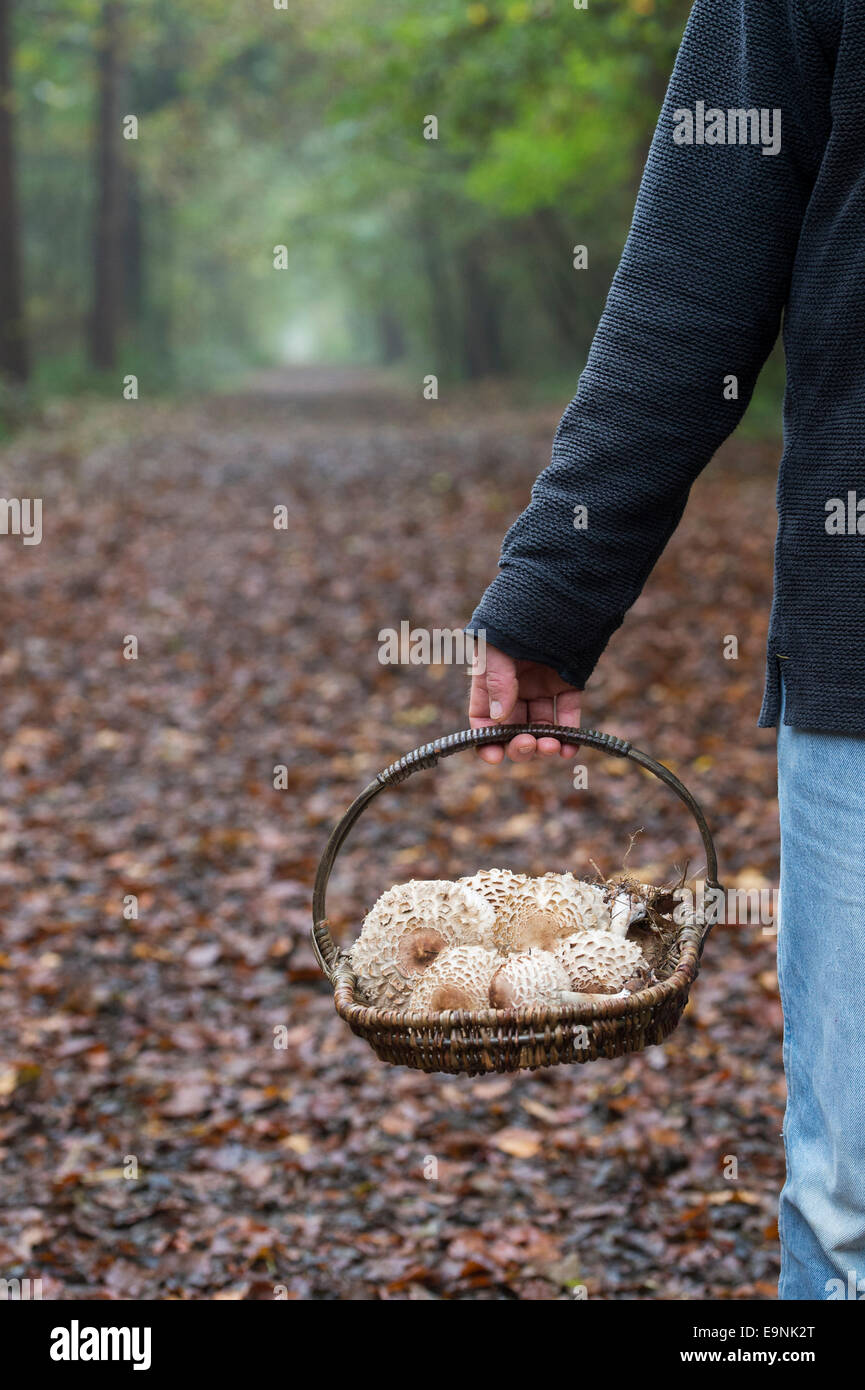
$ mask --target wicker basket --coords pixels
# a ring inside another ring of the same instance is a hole
[[[616,1056],[662,1042],[677,1026],[698,971],[704,943],[713,919],[680,927],[672,952],[674,967],[666,979],[626,998],[599,995],[591,1004],[525,1007],[517,1010],[450,1011],[436,1014],[378,1009],[355,1001],[355,980],[347,954],[336,948],[326,920],[325,895],[333,864],[346,836],[367,806],[384,789],[404,781],[416,771],[434,766],[440,759],[480,744],[505,743],[520,733],[551,736],[631,760],[657,776],[681,798],[697,821],[706,855],[706,888],[720,895],[714,844],[704,816],[696,800],[671,771],[624,740],[596,731],[538,724],[470,729],[446,736],[410,752],[378,774],[349,807],[333,831],[321,858],[314,887],[312,940],[318,962],[333,986],[336,1010],[356,1034],[366,1039],[381,1060],[430,1072],[478,1074],[515,1071]]]

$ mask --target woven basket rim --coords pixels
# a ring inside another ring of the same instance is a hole
[[[623,1018],[652,1011],[675,996],[688,993],[699,971],[701,935],[693,926],[682,927],[675,944],[681,950],[677,965],[665,979],[623,998],[618,995],[597,995],[597,1002],[576,1004],[523,1006],[517,1009],[452,1010],[435,1013],[380,1008],[355,1001],[356,980],[346,955],[341,952],[333,972],[333,989],[336,1011],[344,1021],[363,1031],[404,1033],[408,1029],[422,1034],[428,1030],[479,1028],[510,1031],[576,1025]]]

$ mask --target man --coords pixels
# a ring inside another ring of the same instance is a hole
[[[684,510],[691,483],[741,418],[783,318],[788,369],[784,451],[778,483],[779,522],[766,687],[760,725],[777,726],[782,847],[779,970],[785,1025],[787,1179],[781,1197],[782,1299],[819,1299],[865,1295],[865,926],[865,28],[862,0],[696,0],[649,154],[630,233],[577,392],[556,433],[552,462],[534,484],[531,503],[505,536],[499,570],[468,625],[487,634],[488,670],[472,680],[471,724],[552,720],[555,696],[559,724],[578,725],[581,692],[608,640],[639,593]],[[555,739],[519,736],[506,749],[513,760],[574,754]],[[488,745],[480,755],[495,764],[506,750]],[[706,534],[707,549],[724,538]]]

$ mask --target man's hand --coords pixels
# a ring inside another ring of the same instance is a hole
[[[496,724],[546,722],[578,728],[580,720],[580,692],[564,682],[553,669],[531,661],[515,660],[491,646],[486,647],[486,672],[472,675],[469,706],[470,726],[475,728]],[[506,754],[515,762],[527,762],[537,753],[541,756],[574,758],[576,746],[561,743],[557,738],[520,734],[507,745],[483,745],[478,750],[479,756],[491,765],[501,762]]]

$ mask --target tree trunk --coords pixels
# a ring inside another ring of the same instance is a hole
[[[483,242],[479,238],[464,248],[460,260],[464,312],[463,327],[463,354],[465,375],[471,380],[502,373],[505,364],[501,338],[499,304],[487,271],[487,261]]]
[[[123,170],[124,223],[121,246],[124,269],[124,323],[136,327],[141,325],[144,301],[144,254],[140,181],[136,168],[127,165]]]
[[[12,70],[12,38],[11,33],[13,0],[0,0],[0,371],[15,380],[23,382],[28,378],[29,367],[21,276],[20,230],[15,172],[14,105]]]
[[[437,225],[433,209],[428,201],[423,201],[419,207],[416,225],[416,236],[429,291],[431,342],[430,371],[439,376],[458,376],[459,368],[450,360],[457,335],[455,330],[451,291]]]
[[[143,229],[143,239],[146,250],[146,262],[150,269],[143,318],[144,338],[150,355],[159,359],[160,380],[168,382],[174,378],[176,369],[173,280],[175,272],[176,260],[174,213],[172,202],[155,188],[149,191]]]
[[[562,223],[557,213],[550,208],[541,208],[532,213],[529,224],[529,234],[534,243],[535,268],[548,314],[555,325],[561,340],[575,354],[579,353],[586,332],[585,311],[581,312],[580,273],[572,267],[572,245],[580,240],[579,235]]]
[[[120,34],[122,7],[118,0],[104,0],[98,49],[98,107],[96,127],[95,162],[96,199],[93,251],[93,298],[90,331],[90,355],[92,363],[99,370],[109,370],[115,366],[123,300],[123,228],[124,224],[123,185],[120,146]]]
[[[377,317],[380,347],[380,359],[384,365],[391,365],[403,359],[406,351],[405,342],[402,325],[398,316],[390,305],[380,306]]]

